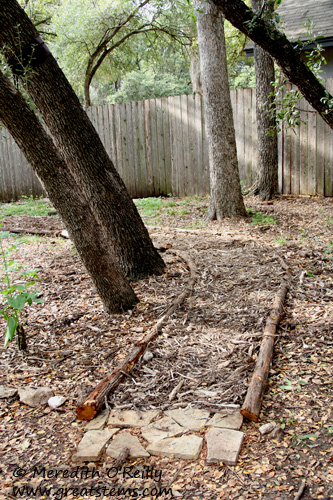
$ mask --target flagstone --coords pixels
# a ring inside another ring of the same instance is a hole
[[[125,448],[129,448],[129,454],[130,458],[143,458],[151,456],[144,448],[141,444],[137,436],[135,436],[127,432],[121,432],[115,436],[109,445],[106,452],[107,455],[113,458],[118,458],[121,451]]]
[[[171,438],[167,438],[160,441],[155,441],[151,443],[147,446],[147,451],[152,455],[158,456],[173,457],[183,459],[189,459],[195,460],[198,458],[203,445],[203,438],[199,437],[195,435],[186,435],[179,437]]]
[[[228,428],[229,429],[239,430],[241,428],[243,421],[243,417],[239,410],[231,411],[233,412],[228,411],[217,413],[208,421],[206,425],[210,427]]]
[[[236,430],[220,428],[212,428],[206,433],[207,451],[207,463],[218,463],[222,462],[227,465],[236,465],[244,436],[244,433]]]
[[[166,438],[179,436],[188,430],[181,426],[171,418],[166,416],[161,419],[156,421],[141,429],[142,436],[150,443],[154,441],[158,441]]]
[[[76,453],[72,457],[73,462],[81,462],[85,461],[94,462],[98,461],[101,457],[106,445],[113,435],[119,431],[119,428],[112,428],[114,429],[95,430],[91,430],[85,433],[77,448]]]
[[[134,410],[125,410],[123,411],[111,412],[108,422],[108,425],[114,425],[118,427],[131,428],[144,427],[150,424],[159,414],[159,410],[154,410],[142,411],[138,412]]]
[[[184,427],[191,430],[198,430],[206,425],[209,417],[209,411],[193,408],[187,408],[185,409],[177,409],[169,410],[165,411],[166,415],[167,415],[173,419],[179,424]]]

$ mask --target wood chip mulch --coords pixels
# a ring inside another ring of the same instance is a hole
[[[186,214],[161,217],[159,225],[148,227],[156,247],[167,245],[187,253],[196,264],[197,280],[192,294],[171,317],[156,340],[151,344],[145,361],[141,360],[108,399],[110,408],[138,410],[180,408],[190,405],[216,413],[227,404],[242,404],[258,353],[266,319],[285,272],[280,260],[290,268],[292,280],[276,342],[269,382],[258,423],[244,422],[245,438],[238,463],[235,467],[205,464],[205,448],[196,462],[153,457],[146,460],[128,461],[125,465],[144,472],[149,467],[162,471],[160,482],[151,477],[108,477],[107,471],[114,466],[114,460],[104,455],[99,463],[88,466],[99,472],[99,478],[52,476],[43,479],[41,468],[74,471],[77,466],[71,462],[71,457],[84,432],[85,423],[76,419],[75,409],[88,393],[123,360],[133,346],[160,317],[187,285],[190,273],[185,261],[170,252],[162,253],[168,268],[163,276],[149,278],[133,285],[141,301],[134,310],[121,315],[106,315],[71,242],[57,237],[62,228],[56,218],[43,218],[43,229],[53,231],[53,236],[27,238],[14,257],[26,267],[39,269],[39,286],[45,304],[31,306],[24,316],[29,352],[22,355],[13,344],[6,349],[0,348],[1,384],[14,387],[31,386],[50,386],[57,395],[67,396],[67,403],[55,411],[47,407],[29,408],[16,399],[0,400],[1,460],[1,482],[0,499],[15,498],[12,486],[54,486],[51,495],[39,493],[39,498],[61,498],[60,489],[75,485],[81,488],[94,484],[130,487],[142,491],[150,488],[148,498],[155,498],[153,487],[171,487],[174,497],[182,499],[296,499],[328,499],[333,493],[332,361],[333,357],[333,254],[331,246],[333,222],[333,199],[283,197],[272,204],[260,203],[253,197],[246,200],[252,210],[272,215],[278,220],[274,225],[256,226],[245,220],[204,223],[204,212],[207,200],[193,201]],[[258,426],[271,421],[277,422],[285,431],[279,440],[259,435]],[[81,490],[79,497],[72,488],[62,498],[103,498]],[[15,220],[15,225],[35,227],[33,217]],[[181,380],[182,386],[171,402],[169,396]],[[18,466],[28,471],[25,477],[15,477]],[[8,216],[2,230],[14,223]],[[119,493],[115,498],[130,498],[129,494]],[[40,472],[33,478],[34,466]],[[48,228],[47,219],[56,226]],[[32,494],[20,498],[38,498]],[[196,225],[201,229],[185,229]]]

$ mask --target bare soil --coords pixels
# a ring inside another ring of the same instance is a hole
[[[302,499],[327,499],[333,495],[333,423],[332,418],[333,300],[333,199],[284,197],[271,204],[260,203],[254,198],[246,198],[247,208],[275,217],[276,224],[252,225],[250,219],[206,223],[204,218],[208,200],[195,200],[182,211],[160,213],[157,226],[148,226],[156,247],[170,247],[163,255],[167,266],[165,275],[147,279],[132,285],[141,301],[134,310],[121,315],[107,315],[70,241],[59,238],[63,225],[56,217],[7,216],[3,229],[18,228],[31,233],[46,232],[47,236],[30,238],[18,247],[15,258],[25,266],[39,270],[39,286],[44,303],[30,307],[24,315],[29,351],[21,354],[14,344],[0,350],[1,384],[14,387],[31,386],[50,386],[57,395],[67,396],[66,404],[54,412],[49,407],[29,408],[16,399],[0,400],[1,464],[2,499],[14,498],[13,487],[27,484],[38,486],[43,478],[33,476],[34,467],[76,469],[71,457],[84,432],[85,423],[76,419],[75,408],[92,389],[121,362],[132,348],[185,288],[189,279],[189,269],[185,261],[172,253],[172,249],[184,251],[195,261],[198,277],[192,294],[172,316],[160,335],[149,347],[149,361],[141,360],[107,400],[111,408],[144,410],[178,408],[190,405],[216,412],[226,404],[242,404],[258,353],[264,326],[276,293],[288,267],[292,276],[291,288],[287,297],[284,317],[278,331],[269,383],[258,423],[244,422],[245,438],[238,463],[235,467],[205,464],[205,448],[198,461],[188,461],[153,457],[125,463],[139,469],[147,465],[163,472],[159,486],[170,486],[178,499],[295,499],[300,487],[305,483]],[[54,487],[52,497],[39,494],[40,498],[61,498],[60,489],[66,486],[109,485],[137,487],[157,487],[157,482],[150,478],[107,478],[107,472],[115,461],[104,455],[95,467],[100,473],[100,480],[47,477],[42,484]],[[257,427],[271,421],[279,423],[285,431],[280,439],[261,436]],[[81,497],[70,490],[63,498],[101,498],[81,492]],[[184,383],[172,403],[168,396],[181,379]],[[28,471],[25,477],[15,477],[17,466]],[[130,498],[120,494],[115,498]]]

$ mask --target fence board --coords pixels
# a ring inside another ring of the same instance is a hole
[[[126,105],[126,135],[128,158],[128,164],[126,165],[127,173],[127,184],[129,193],[133,196],[135,196],[137,191],[136,180],[136,176],[135,153],[134,154],[135,147],[135,143],[133,126],[132,109],[132,103],[128,102]]]
[[[196,128],[197,124],[196,115],[195,98],[195,94],[187,96],[188,129],[187,146],[187,159],[188,163],[187,178],[187,192],[190,196],[196,194],[196,189],[200,190],[198,174],[198,158],[197,151],[195,146],[196,142]]]
[[[164,164],[165,172],[164,170],[165,184],[165,195],[168,195],[172,193],[172,177],[171,153],[170,130],[170,119],[168,105],[168,98],[161,98],[162,111],[162,115],[163,129],[162,136],[163,134],[164,154]]]
[[[324,147],[325,163],[324,182],[325,186],[324,187],[325,191],[324,192],[325,196],[333,196],[333,137],[332,130],[325,123],[325,143]],[[333,90],[333,78],[326,81],[327,89],[332,96]]]
[[[325,140],[325,125],[323,120],[316,114],[316,145],[315,149],[316,157],[316,190],[318,194],[321,193],[323,194],[325,191],[325,160],[324,156]]]
[[[300,116],[301,120],[300,129],[300,194],[308,194],[308,127],[306,121],[307,116],[307,112],[301,111]]]
[[[159,194],[167,194],[166,184],[165,167],[165,157],[164,136],[163,117],[162,100],[157,98],[155,102],[156,112],[156,128],[157,140],[158,160],[157,165],[158,169],[158,176]]]
[[[156,103],[155,99],[150,99],[150,137],[149,139],[151,144],[152,160],[153,181],[154,189],[154,195],[158,197],[161,193],[160,186],[160,171],[158,162],[159,158],[158,148],[157,125],[157,120]]]
[[[307,194],[312,195],[317,195],[316,184],[316,148],[316,114],[309,109],[308,118],[308,187]]]
[[[184,167],[183,174],[181,178],[182,187],[184,194],[192,194],[191,178],[190,151],[191,147],[189,139],[189,119],[188,98],[187,94],[180,97],[180,102],[182,121],[182,146],[184,161]]]
[[[147,99],[144,103],[145,113],[145,134],[146,150],[147,178],[148,184],[150,187],[150,191],[154,196],[154,179],[153,172],[152,153],[150,135],[151,137],[150,126],[150,112],[151,114],[150,107],[151,101]]]
[[[292,164],[290,191],[292,194],[299,195],[300,193],[300,140],[299,127],[297,127],[296,134],[292,132],[291,139],[291,166]]]
[[[182,196],[197,194],[202,195],[209,193],[209,170],[208,145],[202,95],[196,94],[120,104],[90,107],[87,112],[116,168],[123,179],[131,195],[136,197],[172,194]],[[316,113],[311,112],[310,106],[304,100],[300,103],[302,123],[294,133],[285,129],[278,135],[279,163],[279,188],[284,193],[333,196],[333,132]],[[255,89],[239,89],[231,91],[231,97],[236,135],[240,177],[248,187],[254,181],[257,162],[257,133],[255,119]],[[42,194],[44,189],[7,131],[2,128],[0,146],[0,201],[8,201],[16,199],[23,195]],[[326,81],[327,89],[332,92],[333,78]]]

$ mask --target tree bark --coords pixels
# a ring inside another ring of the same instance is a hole
[[[117,257],[108,243],[102,227],[97,223],[90,207],[65,163],[59,155],[52,141],[33,112],[29,107],[21,94],[0,71],[0,120],[7,128],[43,183],[53,204],[59,213],[74,243],[83,262],[95,285],[107,313],[121,312],[136,305],[137,299],[122,271]]]
[[[89,203],[97,222],[105,232],[108,243],[119,260],[126,276],[133,280],[137,280],[152,274],[161,274],[164,269],[164,262],[155,249],[135,206],[127,192],[124,184],[107,154],[97,133],[82,107],[77,97],[56,61],[44,43],[38,42],[36,29],[16,0],[0,0],[0,42],[5,56],[14,73],[20,77],[37,108],[40,112],[51,134],[59,154],[66,164]]]
[[[266,135],[269,129],[273,130],[276,125],[276,114],[270,114],[270,106],[275,98],[269,95],[275,90],[272,84],[275,79],[274,63],[271,57],[259,46],[255,43],[254,52],[255,71],[256,81],[256,107],[257,125],[258,147],[258,157],[257,174],[253,189],[253,194],[259,195],[260,200],[269,200],[275,196],[278,192],[278,151],[277,134],[275,130],[273,135]],[[259,12],[262,4],[262,0],[252,0],[252,7],[254,11]],[[270,14],[274,11],[274,2],[270,2],[267,6],[267,9]]]
[[[212,4],[211,0],[203,1],[195,1],[196,11],[201,74],[206,120],[209,150],[210,186],[211,201],[207,216],[211,220],[220,220],[226,217],[245,216],[246,213],[241,192],[233,117],[228,79],[224,32],[224,20],[218,8]]]
[[[276,29],[271,22],[256,16],[254,12],[246,6],[242,0],[211,0],[214,4],[223,14],[227,20],[261,47],[270,55],[281,69],[285,75],[300,91],[314,109],[316,109],[326,123],[333,129],[333,112],[329,109],[326,99],[333,98],[301,59],[296,47],[290,42],[284,34]]]

